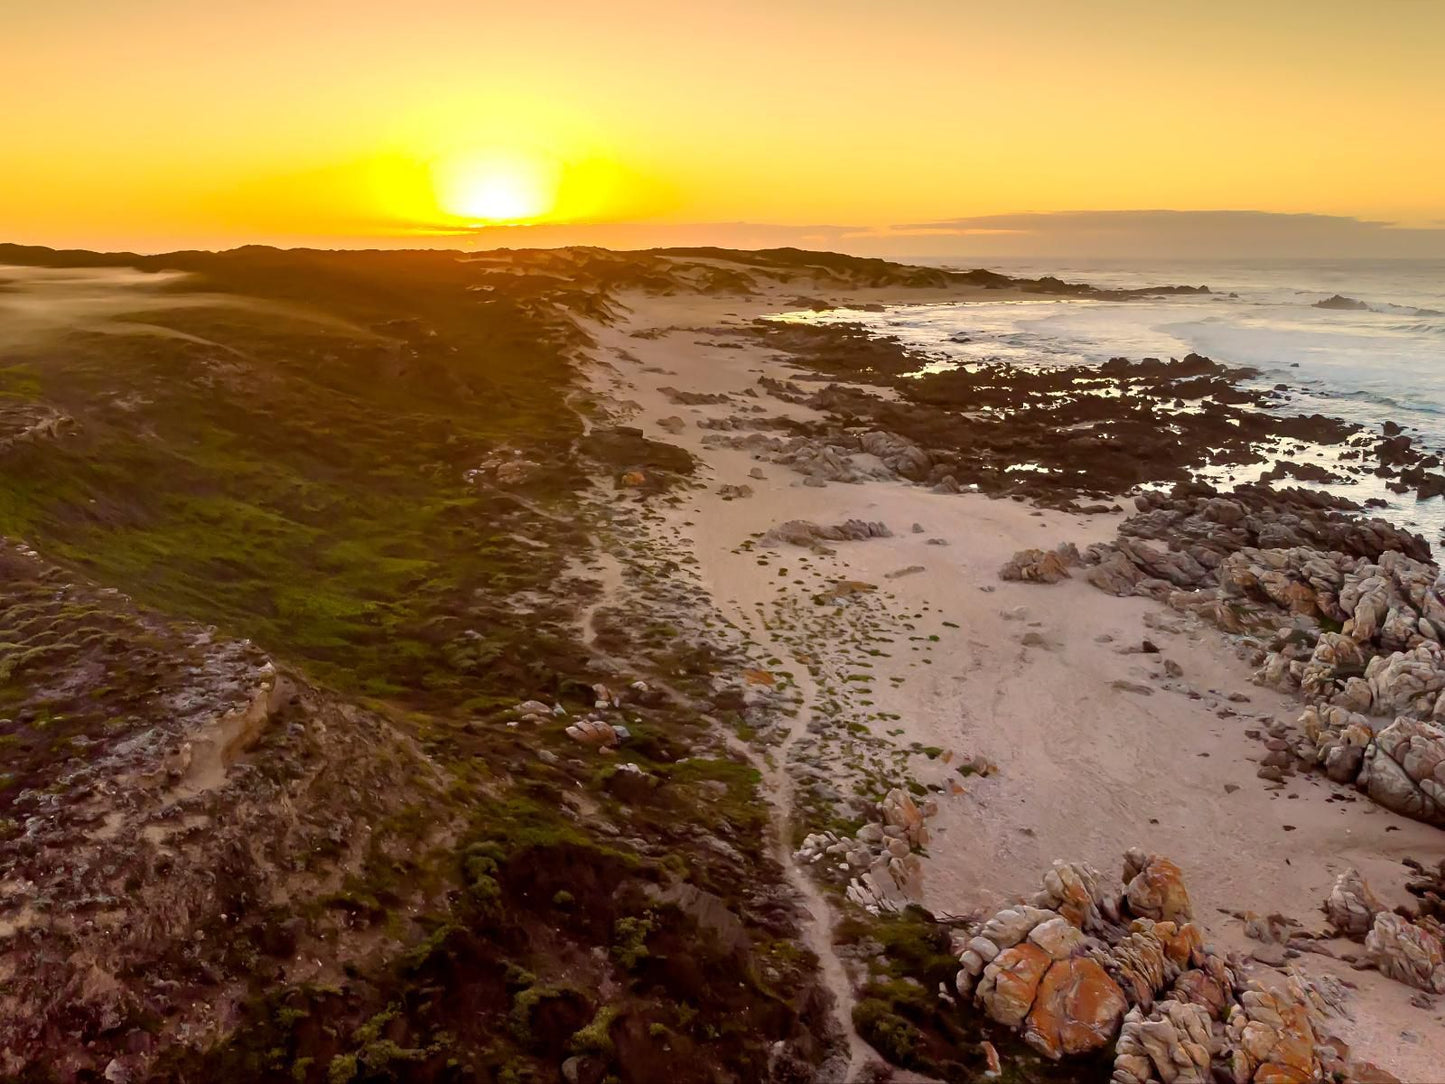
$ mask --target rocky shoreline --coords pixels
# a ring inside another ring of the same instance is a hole
[[[1268,688],[1287,692],[1323,677],[1307,669],[1325,663],[1371,690],[1372,704],[1418,703],[1418,716],[1376,745],[1386,809],[1422,808],[1433,782],[1405,728],[1428,725],[1435,680],[1390,660],[1390,647],[1427,654],[1436,642],[1426,595],[1436,576],[1425,539],[1372,516],[1354,502],[1269,481],[1219,493],[1191,478],[1203,466],[1262,461],[1267,442],[1335,444],[1360,471],[1433,470],[1425,454],[1398,464],[1390,437],[1321,417],[1288,417],[1269,398],[1237,387],[1249,374],[1195,356],[1179,362],[1117,360],[1091,373],[940,373],[951,381],[905,377],[920,361],[895,345],[869,338],[856,328],[699,326],[713,345],[741,335],[758,338],[780,363],[730,389],[660,381],[657,425],[674,436],[689,436],[705,474],[721,478],[715,496],[725,502],[755,502],[780,468],[793,487],[842,492],[901,483],[941,499],[972,491],[1103,518],[1118,524],[1116,540],[1017,552],[1002,578],[1027,584],[1076,578],[1115,596],[1151,599],[1171,607],[1188,625],[1218,628]],[[1391,1079],[1338,1037],[1355,1028],[1352,980],[1300,970],[1301,953],[1347,958],[1384,975],[1416,979],[1427,1012],[1438,935],[1429,915],[1371,911],[1369,928],[1331,927],[1277,941],[1254,911],[1241,911],[1246,944],[1220,949],[1190,911],[1178,865],[1134,851],[1126,861],[1122,890],[1083,863],[1056,863],[1046,882],[1056,895],[1024,906],[1045,930],[1023,950],[1032,927],[990,942],[988,918],[918,910],[947,845],[929,826],[955,801],[968,801],[968,777],[989,780],[1000,768],[984,755],[921,748],[897,761],[866,697],[820,698],[831,720],[858,704],[852,744],[879,740],[883,786],[849,799],[846,766],[856,755],[817,718],[804,758],[789,773],[812,789],[818,766],[830,784],[800,807],[804,824],[818,827],[797,839],[796,861],[830,891],[845,917],[852,907],[928,939],[941,930],[961,962],[955,982],[884,957],[883,968],[847,963],[858,985],[853,1020],[865,1038],[897,1064],[952,1079],[955,1072],[1005,1071],[1032,1078],[1058,1057],[1061,1070],[1091,1080],[1100,1067],[1089,1057],[1067,1071],[1068,1058],[1116,1050],[1111,1070],[1119,1083],[1209,1079],[1216,1070],[1241,1084],[1254,1080]],[[923,564],[898,568],[874,580],[837,578],[821,593],[797,581],[833,625],[832,632],[782,597],[760,608],[773,641],[801,659],[834,642],[841,649],[837,667],[867,662],[850,644],[887,644],[898,625],[880,581],[933,574]],[[832,522],[788,519],[755,534],[731,552],[765,554],[769,544],[851,564],[881,539],[889,542],[934,532],[867,516]],[[1310,770],[1365,757],[1347,721],[1308,728],[1271,720],[1257,740],[1261,784],[1283,790],[1309,758]],[[1011,1028],[1045,1061],[1033,1062],[984,1025],[963,1041],[947,1013],[970,1013]],[[1361,653],[1316,659],[1314,645],[1359,630]],[[1182,908],[1143,903],[1143,884],[1178,883]],[[1063,880],[1086,897],[1095,923],[1059,911]],[[838,690],[838,671],[825,658],[808,662],[812,690]],[[1169,658],[1159,676],[1163,688],[1201,699]],[[1244,692],[1209,690],[1203,702],[1233,717]],[[635,399],[647,365],[626,368],[622,401]],[[1121,696],[1152,694],[1155,683],[1115,681]],[[1325,948],[1331,937],[1358,937],[1365,951]],[[1027,631],[1020,642],[1050,650],[1050,635]],[[1309,478],[1306,467],[1286,461],[1272,473]],[[1139,485],[1155,488],[1131,502],[1117,495]],[[1135,515],[1118,517],[1121,503],[1136,503]],[[1022,459],[1043,470],[1010,471]]]
[[[1088,500],[1105,500],[1139,487],[1193,483],[1202,470],[1216,474],[1263,465],[1260,482],[1336,483],[1371,478],[1391,492],[1426,499],[1445,493],[1440,454],[1417,444],[1387,420],[1377,434],[1325,414],[1289,414],[1287,385],[1259,389],[1252,369],[1227,366],[1194,353],[1181,359],[1113,359],[1101,365],[1027,369],[1001,363],[961,367],[915,351],[853,323],[814,325],[769,317],[753,329],[767,348],[782,350],[814,374],[810,379],[835,381],[806,399],[845,427],[867,423],[912,446],[903,476],[936,484],[974,486],[986,493],[1023,496],[1056,507]],[[805,395],[796,383],[787,392]]]

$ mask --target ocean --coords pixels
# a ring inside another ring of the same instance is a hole
[[[1258,261],[1254,262],[994,261],[983,263],[961,259],[926,262],[961,269],[981,266],[1015,276],[1055,275],[1066,280],[1119,288],[1180,284],[1209,286],[1211,294],[1116,302],[1046,298],[996,302],[907,305],[876,312],[845,310],[795,316],[814,322],[854,321],[928,353],[927,369],[1000,361],[1024,367],[1096,364],[1113,357],[1182,357],[1192,351],[1226,364],[1257,368],[1259,387],[1289,386],[1280,410],[1336,416],[1377,430],[1385,420],[1395,421],[1422,447],[1445,450],[1445,261]],[[1359,501],[1376,496],[1389,504],[1380,514],[1438,540],[1445,526],[1445,498],[1417,501],[1414,495],[1391,493],[1372,476],[1330,487]],[[1255,479],[1270,463],[1230,468],[1205,478],[1223,486]],[[1329,465],[1336,460],[1330,448],[1293,448],[1288,457]],[[1365,304],[1365,309],[1318,308],[1315,303],[1339,295]]]

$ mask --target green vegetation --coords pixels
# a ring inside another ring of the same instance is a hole
[[[307,845],[258,838],[255,858],[218,854],[226,915],[157,970],[185,1000],[226,1006],[226,1032],[196,1048],[171,1039],[173,1006],[142,1003],[121,1027],[66,1019],[77,1050],[118,1050],[142,1031],[155,1041],[151,1079],[349,1084],[553,1080],[567,1052],[585,1060],[591,1079],[761,1080],[774,1044],[818,1032],[815,959],[796,944],[796,918],[783,901],[758,770],[703,738],[713,717],[749,731],[737,707],[712,702],[720,658],[667,620],[596,614],[597,648],[647,679],[665,674],[669,697],[655,706],[628,705],[630,740],[609,758],[579,749],[554,722],[516,729],[508,710],[527,697],[589,707],[598,673],[573,624],[588,589],[574,590],[574,560],[606,535],[580,497],[590,475],[642,466],[650,478],[690,470],[689,455],[604,422],[581,398],[569,352],[589,341],[578,319],[605,315],[614,286],[676,288],[666,260],[595,252],[466,258],[439,252],[330,254],[256,249],[144,258],[3,251],[4,260],[176,270],[174,309],[148,308],[127,335],[81,330],[11,348],[0,362],[0,401],[74,419],[62,438],[15,445],[0,456],[0,535],[24,539],[76,578],[124,593],[58,593],[50,583],[11,575],[0,631],[0,795],[27,787],[100,736],[117,741],[145,726],[163,674],[192,662],[179,640],[201,622],[300,673],[300,694],[245,754],[249,774],[296,803]],[[40,695],[35,677],[56,659],[82,660],[96,679],[75,696]],[[879,987],[875,1031],[920,1050],[901,992]],[[288,879],[285,904],[262,903],[245,874],[270,862]],[[106,890],[141,895],[167,874],[163,864],[124,870]],[[323,959],[327,983],[290,982],[291,960]],[[616,493],[617,504],[669,500],[661,486]],[[659,561],[645,575],[670,581],[692,562]],[[353,740],[320,746],[314,720]],[[795,684],[782,656],[771,658],[780,690]],[[22,835],[20,821],[2,818],[0,844]],[[869,674],[857,673],[847,689],[868,696]]]
[[[0,471],[0,533],[25,540],[148,603],[253,639],[342,689],[436,706],[529,685],[542,692],[557,684],[547,657],[569,649],[545,618],[520,623],[505,601],[554,580],[572,534],[548,520],[542,549],[518,540],[540,526],[518,498],[552,504],[564,522],[576,474],[563,455],[581,427],[564,400],[574,377],[559,345],[578,338],[564,311],[526,308],[522,297],[477,306],[466,292],[490,275],[444,254],[238,258],[195,254],[170,259],[200,272],[183,288],[240,291],[259,300],[148,313],[148,321],[193,338],[73,333],[60,350],[38,346],[7,356],[0,387],[62,409],[80,424],[66,439],[16,448]],[[540,465],[515,496],[474,471],[520,442]],[[272,305],[259,319],[246,305]]]

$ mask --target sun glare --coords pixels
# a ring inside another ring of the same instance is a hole
[[[555,205],[559,181],[557,167],[540,156],[514,151],[489,151],[450,158],[440,162],[433,172],[438,203],[445,212],[470,221],[493,223],[510,223],[531,221],[546,215]]]

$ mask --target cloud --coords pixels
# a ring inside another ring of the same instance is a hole
[[[587,244],[616,248],[639,248],[703,245],[743,248],[790,246],[890,257],[951,257],[961,260],[1079,258],[1207,259],[1445,257],[1445,229],[1342,216],[1244,211],[1125,210],[1003,214],[881,226],[792,225],[740,222],[714,223],[627,223],[547,224],[523,227],[494,227],[430,243],[483,247],[521,247]]]
[[[929,250],[936,250],[950,238],[957,251],[1020,256],[1216,258],[1379,257],[1445,257],[1445,229],[1406,226],[1391,222],[1321,214],[1289,214],[1248,210],[1230,211],[1127,210],[1030,213],[981,216],[900,225],[875,234],[875,244],[886,240],[906,246],[906,238],[930,237]]]

